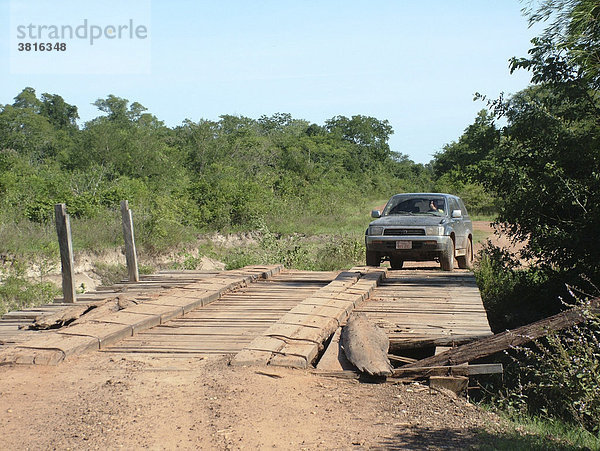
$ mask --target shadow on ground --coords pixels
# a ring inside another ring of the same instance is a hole
[[[445,429],[414,426],[410,426],[396,433],[393,437],[384,438],[379,445],[382,449],[391,450],[427,450],[450,449],[505,450],[538,450],[542,449],[563,450],[580,450],[584,448],[557,441],[551,437],[532,434],[522,434],[514,430],[510,431],[494,432],[484,431],[480,429]]]

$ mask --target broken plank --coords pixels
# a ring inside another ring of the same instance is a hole
[[[445,366],[423,367],[417,367],[409,368],[408,365],[393,370],[391,377],[398,378],[416,379],[417,378],[427,378],[433,376],[464,376],[490,374],[499,374],[503,372],[503,368],[502,364],[478,364],[474,365],[461,365]]]
[[[419,349],[431,347],[446,346],[457,346],[469,343],[490,336],[490,333],[484,333],[469,335],[456,335],[432,337],[432,333],[428,331],[427,336],[415,337],[408,337],[408,336],[391,332],[390,334],[390,352],[394,353],[400,351],[407,349]]]

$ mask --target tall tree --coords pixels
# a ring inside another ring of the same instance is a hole
[[[79,119],[78,110],[76,106],[66,103],[60,95],[44,93],[41,97],[40,113],[47,117],[49,121],[55,128],[72,131],[77,128],[77,119]]]
[[[486,110],[481,110],[478,114],[473,124],[469,125],[457,142],[453,142],[444,146],[442,151],[435,154],[432,162],[435,175],[439,177],[447,173],[454,172],[459,177],[464,180],[470,180],[476,175],[479,168],[479,163],[487,157],[492,149],[498,145],[500,138],[500,132],[496,127],[494,123],[495,117]]]
[[[388,160],[391,156],[391,151],[388,142],[390,137],[393,133],[393,129],[387,120],[379,120],[373,117],[359,115],[355,115],[350,118],[343,116],[337,116],[330,119],[325,122],[327,130],[334,135],[356,146],[357,151],[354,157],[362,168],[371,168],[380,164]]]
[[[546,10],[552,12],[557,18],[547,29],[543,37],[536,40],[528,58],[513,60],[513,69],[524,68],[532,72],[534,85],[508,99],[499,99],[492,104],[495,114],[507,121],[499,145],[493,149],[480,174],[480,181],[498,196],[500,218],[514,238],[526,240],[525,252],[530,256],[538,258],[541,264],[557,269],[584,273],[593,278],[600,277],[600,244],[593,238],[600,219],[600,97],[597,73],[593,61],[581,58],[582,48],[591,59],[598,49],[595,33],[598,8],[587,0],[545,2],[532,20],[540,20]],[[581,27],[580,14],[587,11],[585,26]],[[588,49],[582,42],[593,46]]]
[[[543,0],[539,2],[532,2],[530,7],[526,11],[530,24],[550,21],[548,25],[541,36],[533,40],[534,47],[530,50],[531,59],[513,59],[514,67],[524,67],[532,70],[536,81],[564,79],[575,77],[582,77],[596,87],[600,88],[600,4],[595,0]]]

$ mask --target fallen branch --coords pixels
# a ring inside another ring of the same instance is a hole
[[[449,350],[404,366],[404,368],[431,367],[435,366],[458,365],[472,361],[504,350],[509,348],[527,343],[546,335],[551,331],[558,331],[576,325],[586,320],[586,314],[583,308],[575,307],[558,314],[521,327],[478,340]],[[595,298],[591,303],[591,312],[598,313],[600,304],[600,298]]]

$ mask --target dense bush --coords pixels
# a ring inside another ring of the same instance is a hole
[[[393,132],[388,122],[365,116],[335,117],[320,126],[280,113],[255,119],[224,114],[218,121],[184,121],[181,126],[169,128],[139,104],[111,95],[94,103],[103,114],[79,127],[77,109],[55,94],[44,93],[39,99],[33,88],[25,88],[11,105],[0,106],[0,222],[13,224],[36,223],[44,227],[52,223],[55,203],[65,203],[73,220],[104,222],[118,213],[120,199],[128,199],[136,217],[138,244],[151,250],[160,250],[192,237],[195,232],[210,230],[251,230],[267,220],[269,227],[289,228],[287,224],[301,217],[325,217],[356,203],[357,199],[384,198],[397,191],[409,189],[430,179],[422,165],[417,165],[404,156],[391,151],[387,141]],[[15,252],[8,245],[16,240],[2,240],[0,251]],[[99,244],[91,237],[81,237],[80,242]],[[97,230],[97,235],[104,238],[103,230]],[[105,245],[112,246],[114,240],[108,239]],[[283,222],[277,215],[289,216]],[[85,232],[94,234],[86,225]]]
[[[566,273],[533,266],[522,267],[514,255],[503,249],[493,245],[488,241],[480,252],[476,263],[475,274],[490,324],[491,328],[495,333],[525,325],[551,315],[555,314],[565,308],[560,299],[571,299],[568,289],[568,284],[585,283],[582,279]]]
[[[485,399],[517,416],[524,414],[559,420],[580,426],[600,438],[600,324],[597,316],[589,313],[585,323],[560,332],[553,332],[529,345],[511,349],[503,355],[492,356],[491,360],[504,362],[504,377],[483,381]],[[576,277],[572,272],[551,270],[546,267],[528,266],[523,268],[511,253],[488,243],[480,253],[475,273],[492,330],[497,333],[536,321],[579,304],[573,299],[574,285],[585,286],[585,291],[593,292],[594,288],[585,277]]]
[[[0,271],[0,279],[3,281],[0,284],[0,315],[10,311],[52,302],[54,297],[58,296],[59,291],[53,283],[40,281],[32,281],[25,277],[25,267],[23,263],[19,261],[13,261],[11,264]]]
[[[529,346],[516,348],[507,352],[508,358],[505,365],[503,388],[496,388],[498,394],[492,398],[498,405],[517,415],[527,414],[549,418],[556,418],[581,427],[600,438],[600,325],[598,318],[590,315],[587,322],[558,333],[552,333]]]

